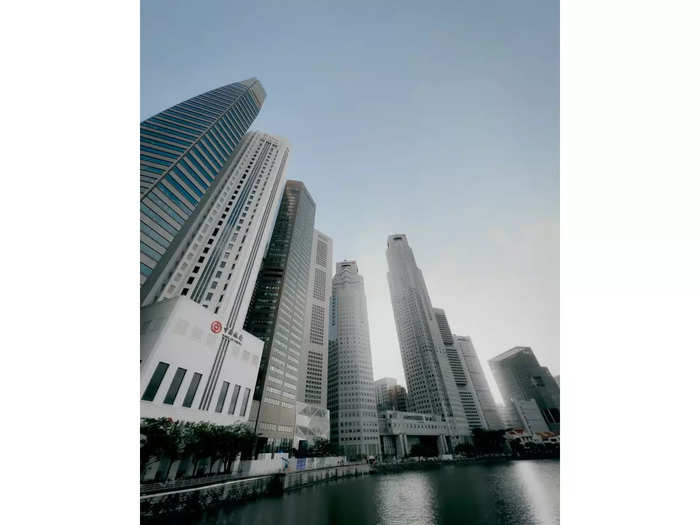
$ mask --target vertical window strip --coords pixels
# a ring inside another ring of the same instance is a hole
[[[214,412],[220,413],[222,412],[224,404],[228,391],[230,384],[229,382],[224,381],[222,385],[218,401]]]
[[[178,367],[168,390],[164,399],[163,403],[173,405],[176,398],[180,388],[182,382],[186,373],[186,369]]]
[[[235,415],[235,411],[238,399],[241,386],[237,384],[235,384],[228,412],[228,414],[233,415]]]
[[[182,406],[186,408],[191,408],[192,404],[202,377],[202,373],[194,373],[189,386]]]
[[[159,362],[147,386],[143,395],[142,400],[151,401],[154,399],[165,375],[170,365],[164,362]]]

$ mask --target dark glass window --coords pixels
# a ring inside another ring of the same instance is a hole
[[[217,413],[221,413],[223,409],[224,404],[228,391],[230,384],[229,382],[224,381],[222,385],[218,401],[215,410]]]
[[[245,415],[247,408],[248,401],[250,393],[250,388],[246,388],[245,390],[241,408],[239,415],[241,416],[245,416]]]
[[[164,362],[159,362],[149,382],[143,395],[142,400],[153,401],[154,398],[169,367],[169,364]]]
[[[185,398],[183,402],[183,407],[189,408],[191,407],[199,385],[200,381],[203,375],[199,373],[194,373],[187,391]]]
[[[241,386],[237,384],[234,387],[234,388],[228,412],[229,414],[234,415]]]
[[[167,392],[164,400],[164,404],[173,404],[176,397],[178,393],[182,382],[186,373],[186,369],[180,368],[178,367],[172,381],[170,386]]]

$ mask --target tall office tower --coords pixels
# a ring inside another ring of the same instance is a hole
[[[489,430],[496,430],[504,428],[504,424],[502,422],[485,375],[472,341],[470,337],[452,334],[458,351],[466,368],[466,371],[472,384],[482,414]]]
[[[473,382],[470,377],[468,369],[461,353],[458,351],[456,343],[445,314],[444,310],[439,308],[433,308],[433,312],[435,316],[450,367],[452,372],[459,397],[470,429],[486,429],[488,426],[476,393]]]
[[[328,313],[331,293],[332,261],[332,238],[314,229],[310,269],[308,278],[303,347],[300,363],[299,378],[297,386],[297,407],[294,442],[294,447],[299,449],[299,442],[303,441],[310,445],[320,438],[328,439],[330,430],[329,412],[327,408],[328,329]]]
[[[206,213],[201,213],[200,203],[225,166],[232,163],[235,150],[260,110],[266,95],[259,81],[253,78],[239,83],[230,84],[194,97],[163,111],[141,123],[140,136],[140,194],[141,262],[140,266],[141,304],[145,305],[154,302],[169,274],[177,264],[177,259],[189,243],[188,234],[199,228]]]
[[[304,330],[304,343],[305,351],[302,355],[301,367],[297,392],[297,401],[323,407],[327,406],[328,321],[328,313],[331,293],[332,261],[332,239],[314,229],[313,244],[309,276],[306,311],[306,322]]]
[[[560,421],[559,388],[551,374],[547,368],[540,366],[531,348],[527,347],[515,347],[489,360],[489,363],[502,396],[505,400],[512,399],[525,401],[531,399],[535,400],[550,430],[558,432]]]
[[[301,366],[303,362],[305,316],[314,233],[315,203],[303,183],[296,181],[287,181],[269,246],[259,273],[245,323],[245,329],[263,341],[264,347],[254,393],[253,409],[249,418],[257,433],[265,442],[261,446],[276,450],[289,450],[293,447],[296,407]]]
[[[331,439],[348,457],[378,456],[380,450],[379,445],[378,422],[369,336],[367,305],[363,281],[355,261],[344,261],[336,264],[336,273],[333,278],[330,311],[328,382],[328,403],[331,425]]]
[[[448,423],[451,450],[460,441],[471,434],[457,388],[453,371],[450,365],[438,322],[434,312],[421,270],[417,267],[414,256],[405,235],[389,235],[386,254],[389,268],[388,277],[394,315],[408,390],[409,400],[413,410],[421,413],[442,415]]]
[[[254,388],[263,342],[242,330],[246,311],[252,295],[256,276],[274,225],[276,212],[282,197],[285,167],[290,148],[286,141],[267,134],[247,133],[234,155],[234,161],[226,166],[202,202],[203,217],[200,226],[185,233],[189,242],[156,302],[141,309],[141,417],[166,417],[194,421],[204,420],[220,424],[246,421],[250,410],[250,392]]]

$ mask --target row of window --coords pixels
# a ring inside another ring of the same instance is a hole
[[[171,364],[160,361],[157,366],[147,386],[141,399],[147,401],[153,401]],[[187,370],[178,366],[163,401],[164,404],[173,405],[182,385]],[[202,378],[202,373],[195,372],[192,377],[183,401],[182,406],[186,408],[191,408]],[[230,387],[230,382],[224,381],[221,387],[218,400],[214,412],[221,413],[225,405]],[[238,402],[241,386],[235,383],[229,403],[228,414],[234,415]],[[251,389],[246,387],[239,412],[239,416],[245,416],[250,395]]]

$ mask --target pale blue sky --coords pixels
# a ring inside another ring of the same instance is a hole
[[[317,203],[316,227],[334,239],[334,260],[355,259],[366,282],[375,379],[388,375],[404,380],[386,277],[386,236],[405,232],[425,277],[434,306],[444,308],[454,333],[471,336],[491,381],[486,360],[516,345],[531,346],[542,364],[559,374],[559,9],[557,1],[399,2],[380,6],[372,2],[317,2],[141,1],[141,120],[187,98],[228,83],[256,76],[266,89],[267,99],[252,128],[283,136],[293,145],[286,177],[303,181]]]

